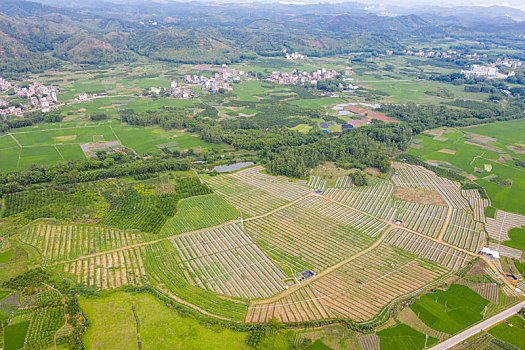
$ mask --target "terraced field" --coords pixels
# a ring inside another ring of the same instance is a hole
[[[410,252],[416,255],[453,270],[456,270],[464,266],[468,258],[467,254],[445,245],[407,231],[397,229],[390,231],[385,241],[397,247]]]
[[[21,236],[22,241],[39,249],[48,266],[56,268],[81,285],[98,290],[114,289],[124,286],[150,285],[167,296],[207,314],[238,321],[265,322],[274,317],[283,322],[294,322],[338,318],[350,318],[355,321],[369,320],[394,299],[420,289],[451,271],[461,269],[473,255],[453,246],[477,253],[486,242],[483,231],[484,209],[490,202],[481,198],[475,190],[460,191],[459,184],[438,177],[424,168],[398,164],[396,168],[397,174],[364,187],[353,186],[348,176],[339,177],[332,188],[320,177],[313,176],[307,181],[290,181],[283,177],[272,177],[261,172],[262,167],[253,167],[229,175],[205,176],[205,181],[216,192],[180,200],[174,216],[168,219],[159,234],[147,234],[92,225],[63,225],[41,222],[29,227]],[[393,199],[395,185],[436,190],[442,195],[448,206],[422,204]],[[496,219],[487,218],[487,228],[506,227],[509,218],[514,226],[522,218],[498,211]],[[304,270],[311,270],[315,276],[289,288],[285,283]],[[469,286],[492,300],[499,298],[494,286]],[[320,195],[314,190],[324,190]]]
[[[481,198],[480,194],[478,190],[462,190],[461,192],[463,196],[467,199],[472,209],[475,220],[479,222],[486,223],[485,211],[485,207],[487,207],[491,205],[490,199]]]
[[[211,177],[205,181],[216,193],[232,205],[246,217],[260,215],[270,211],[288,203],[288,201],[278,196],[274,195],[255,186],[251,185],[229,175]]]
[[[391,178],[393,182],[396,186],[402,187],[421,188],[431,190],[435,190],[439,192],[445,200],[449,206],[459,209],[465,210],[469,210],[469,205],[466,199],[461,196],[461,185],[457,182],[444,178],[438,176],[434,173],[422,167],[408,164],[395,162],[394,167],[397,174],[394,174]]]
[[[379,247],[343,265],[331,273],[324,275],[304,286],[276,300],[266,303],[262,302],[252,303],[249,308],[245,321],[250,323],[257,322],[265,322],[274,317],[283,322],[293,322],[345,317],[360,321],[368,320],[378,313],[380,309],[397,297],[411,292],[420,288],[446,273],[447,269],[417,257],[387,244],[381,244]]]
[[[193,197],[182,200],[178,203],[176,215],[168,220],[161,231],[161,235],[170,236],[218,225],[238,218],[240,214],[236,209],[224,201],[222,198],[215,194]]]
[[[82,256],[120,248],[145,242],[145,235],[139,232],[131,232],[87,225],[58,225],[43,223],[31,227],[22,233],[21,240],[26,243],[34,246],[40,250],[45,258],[46,263],[49,264],[73,259]]]
[[[391,221],[395,214],[395,210],[392,197],[394,186],[390,181],[381,181],[372,186],[347,188],[348,189],[338,189],[332,188],[325,191],[324,195],[328,198],[335,200],[352,207],[380,218]]]
[[[298,271],[309,269],[318,272],[332,265],[361,250],[372,242],[372,238],[344,225],[337,221],[308,209],[298,203],[265,217],[245,222],[245,226],[247,233],[254,238],[256,242],[262,246],[270,256]]]
[[[178,237],[171,240],[178,252],[191,284],[203,287],[218,293],[236,297],[251,298],[257,298],[268,297],[285,289],[283,280],[287,277],[276,265],[241,229],[238,225],[233,224],[209,231]]]
[[[83,257],[71,262],[60,264],[58,265],[65,273],[70,275],[78,283],[85,286],[96,289],[111,289],[129,285],[141,285],[146,282],[144,264],[142,257],[145,251],[144,246],[111,252],[98,254],[94,256]]]
[[[294,181],[282,176],[273,176],[267,175],[261,172],[264,168],[260,166],[256,166],[235,173],[230,176],[262,190],[280,198],[290,201],[294,200],[310,192],[310,189],[306,187],[306,183],[303,181]]]
[[[498,241],[502,241],[509,240],[508,231],[512,228],[525,226],[525,216],[523,215],[513,213],[500,210],[497,210],[496,213],[495,218],[486,218],[486,229],[489,237]]]
[[[324,180],[317,176],[313,176],[311,175],[307,183],[307,186],[314,189],[319,190],[324,190],[326,186],[326,180]]]
[[[426,205],[410,202],[402,201],[398,201],[398,210],[396,214],[396,220],[401,220],[403,225],[404,226],[429,236],[437,238],[445,221],[447,213],[447,208],[442,206],[432,205]]]
[[[463,210],[453,209],[452,216],[448,225],[443,239],[450,244],[466,249],[472,252],[479,252],[484,245],[486,238],[484,233],[478,223],[474,220],[473,216],[470,212]]]
[[[245,301],[228,298],[223,298],[216,295],[199,286],[190,285],[187,273],[181,266],[180,261],[180,256],[175,247],[171,242],[165,240],[160,242],[149,245],[145,247],[144,263],[149,282],[169,296],[184,304],[189,305],[203,312],[212,314],[221,317],[236,320],[240,320],[244,319],[248,305]]]
[[[366,234],[372,237],[376,237],[380,233],[384,231],[388,226],[388,224],[382,221],[376,219],[369,215],[363,214],[348,207],[320,196],[312,196],[303,199],[295,204],[310,210],[336,221],[349,228]]]

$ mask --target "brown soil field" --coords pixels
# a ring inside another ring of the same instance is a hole
[[[66,136],[59,136],[53,137],[54,140],[59,141],[72,141],[76,140],[77,135],[70,135]]]
[[[394,193],[394,197],[405,201],[412,202],[429,205],[437,205],[446,206],[447,204],[441,195],[437,191],[417,188],[406,188],[396,187]]]
[[[439,152],[447,154],[455,155],[456,154],[456,150],[446,149],[442,149],[437,152]]]

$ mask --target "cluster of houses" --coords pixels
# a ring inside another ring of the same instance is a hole
[[[515,74],[515,72],[511,72],[508,74],[504,74],[500,73],[498,68],[497,68],[495,62],[494,64],[483,66],[485,65],[471,65],[469,70],[461,70],[461,74],[463,74],[466,79],[470,79],[474,78],[479,77],[493,78],[502,79],[506,78]]]
[[[242,77],[247,77],[248,75],[245,71],[228,68],[225,64],[214,74],[212,78],[202,76],[188,74],[184,76],[184,82],[189,84],[200,85],[206,90],[211,93],[216,92],[220,90],[229,91],[233,90],[231,83],[240,81]]]
[[[305,59],[306,56],[301,54],[297,52],[295,52],[289,53],[285,52],[286,58],[288,60],[300,60]]]
[[[493,64],[496,66],[503,66],[511,68],[517,68],[522,66],[522,62],[521,61],[511,60],[508,58],[506,57],[502,59],[501,58],[497,58],[496,62]]]
[[[49,112],[57,102],[57,95],[60,91],[59,88],[51,86],[47,86],[36,83],[32,83],[27,86],[21,87],[0,77],[0,93],[12,90],[14,95],[19,98],[27,98],[34,109],[40,109],[44,112]],[[6,107],[10,104],[4,100],[0,100],[0,107],[4,107],[0,111],[0,115],[4,118],[8,115],[22,116],[24,109],[19,106],[12,106]]]
[[[195,96],[195,93],[191,89],[181,86],[178,85],[176,81],[172,81],[171,84],[170,90],[170,94],[174,97],[180,99],[189,99]]]
[[[319,81],[335,79],[338,74],[335,70],[322,68],[316,71],[312,72],[299,71],[296,69],[291,72],[286,72],[274,71],[269,79],[279,84],[290,84],[294,85],[307,83],[315,84]]]
[[[487,59],[488,55],[475,53],[469,54],[461,54],[454,50],[450,50],[445,51],[423,50],[415,51],[407,50],[403,50],[402,54],[406,55],[429,58],[442,58],[447,59],[460,58],[458,57],[465,58],[471,60]],[[498,57],[494,63],[491,63],[487,66],[493,67],[503,66],[511,68],[517,68],[522,66],[522,62],[516,60],[512,60],[507,57],[502,58]],[[386,50],[386,55],[392,55],[394,51],[390,50]]]
[[[450,58],[461,57],[471,59],[487,58],[487,54],[482,54],[478,55],[477,53],[460,55],[461,54],[454,50],[450,50],[445,51],[423,50],[416,51],[408,50],[404,50],[401,52],[405,55],[420,57],[431,58]],[[387,55],[392,55],[393,52],[390,50],[386,50]]]

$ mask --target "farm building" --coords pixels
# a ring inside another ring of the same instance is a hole
[[[490,248],[485,247],[481,249],[480,253],[481,255],[489,257],[492,260],[496,260],[500,258],[500,255],[498,251],[489,249]]]

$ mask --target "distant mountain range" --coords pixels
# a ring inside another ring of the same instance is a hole
[[[311,56],[316,56],[355,52],[383,52],[387,49],[397,50],[418,42],[431,44],[435,38],[450,38],[491,41],[495,36],[500,40],[515,40],[514,45],[523,45],[523,40],[516,40],[525,30],[525,23],[515,19],[525,15],[521,10],[504,7],[460,7],[449,9],[433,6],[423,6],[411,9],[392,6],[372,6],[357,2],[326,4],[297,5],[284,3],[240,3],[179,2],[111,1],[70,1],[42,0],[38,2],[15,0],[2,0],[0,7],[0,74],[40,70],[66,63],[107,64],[130,61],[143,57],[150,59],[180,62],[205,63],[232,62],[247,58],[282,55],[283,49],[298,51]]]

